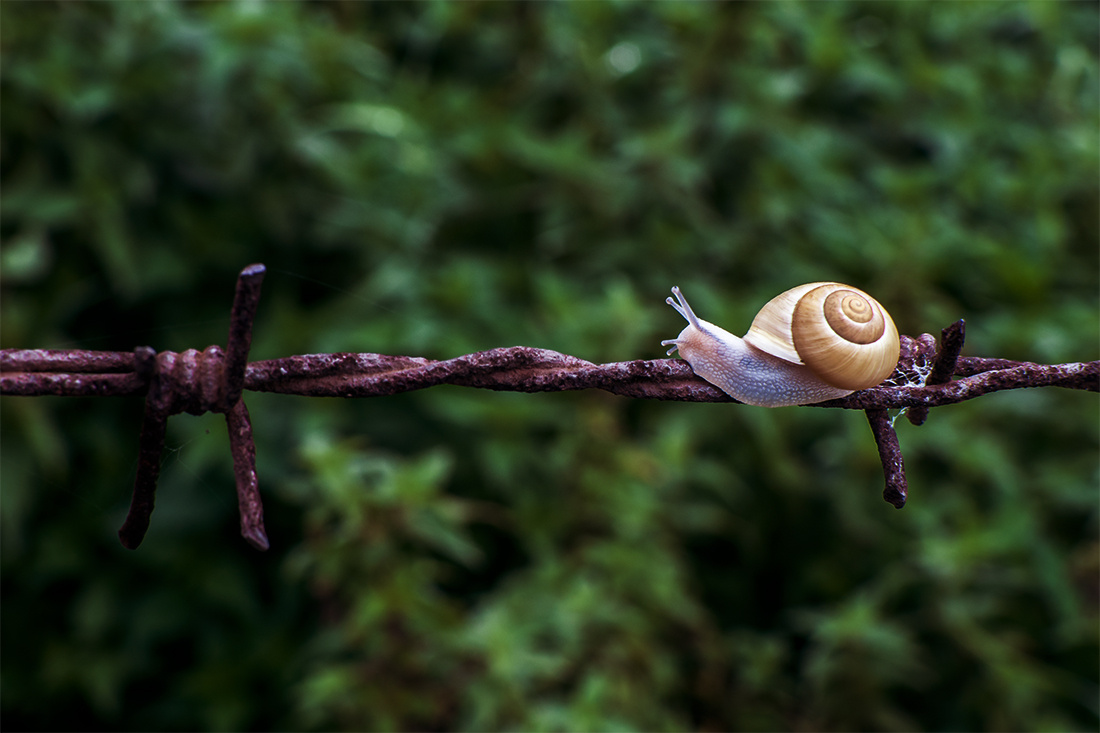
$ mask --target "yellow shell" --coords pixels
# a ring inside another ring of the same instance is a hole
[[[822,381],[839,388],[856,390],[878,385],[893,371],[899,358],[900,344],[897,328],[886,310],[868,294],[851,286],[833,282],[819,282],[801,285],[776,296],[763,307],[754,319],[744,341],[767,353],[793,363],[807,365]]]

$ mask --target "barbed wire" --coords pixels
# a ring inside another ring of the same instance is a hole
[[[385,396],[447,384],[503,391],[542,392],[599,389],[626,397],[687,402],[737,402],[719,389],[696,376],[686,362],[677,358],[597,364],[551,350],[522,346],[493,349],[446,360],[367,353],[339,353],[300,355],[247,363],[252,329],[265,268],[257,263],[241,271],[233,303],[227,349],[212,345],[202,351],[158,352],[144,345],[131,352],[27,349],[0,349],[0,396],[146,396],[139,448],[139,460],[130,510],[118,536],[124,546],[133,550],[141,544],[151,520],[168,416],[185,412],[196,415],[213,412],[226,414],[238,496],[242,536],[260,551],[270,546],[264,526],[250,418],[242,397],[243,390],[297,395],[354,398]],[[923,425],[932,407],[955,404],[997,391],[1048,386],[1100,392],[1100,361],[1048,365],[999,359],[960,357],[965,333],[962,319],[942,330],[939,349],[933,335],[901,336],[901,354],[895,373],[880,386],[809,406],[865,410],[879,450],[885,476],[884,500],[901,509],[907,500],[907,484],[901,450],[888,409],[902,409],[912,424]]]

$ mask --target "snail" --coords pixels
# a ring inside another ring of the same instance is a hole
[[[671,345],[668,355],[678,350],[696,374],[744,404],[772,407],[810,404],[843,396],[879,384],[893,371],[899,359],[900,345],[897,328],[884,308],[870,296],[854,287],[834,282],[817,282],[797,286],[773,298],[759,311],[743,339],[697,317],[678,287],[671,288],[676,300],[667,297],[666,301],[689,322],[676,339],[662,341],[662,345]]]

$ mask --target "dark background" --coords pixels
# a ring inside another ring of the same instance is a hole
[[[28,3],[0,2],[0,121],[2,346],[129,350],[140,343],[174,351],[224,342],[236,272],[253,261],[268,265],[251,358],[338,350],[444,357],[522,343],[602,362],[656,357],[685,324],[662,300],[678,283],[702,316],[741,334],[765,300],[800,282],[835,278],[869,290],[913,336],[966,318],[969,354],[1052,363],[1098,359],[1098,16],[1096,3],[78,3]],[[343,401],[248,393],[273,550],[260,555],[239,538],[230,458],[221,416],[172,418],[151,533],[136,553],[117,544],[136,466],[140,399],[3,398],[0,724],[11,729],[1096,730],[1098,716],[1098,428],[1096,395],[1052,389],[1003,393],[934,411],[924,428],[897,422],[912,485],[909,506],[898,512],[881,500],[882,472],[864,415],[857,412],[641,402],[598,393],[518,395],[445,387],[389,398]]]

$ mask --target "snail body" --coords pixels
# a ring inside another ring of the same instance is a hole
[[[817,282],[797,286],[773,298],[759,311],[743,339],[696,316],[678,287],[672,287],[673,297],[665,300],[689,322],[676,339],[661,341],[670,347],[668,354],[678,351],[696,374],[745,404],[771,407],[810,404],[840,397],[880,383],[895,369],[900,353],[899,333],[887,311],[873,298],[855,287],[833,282]]]

